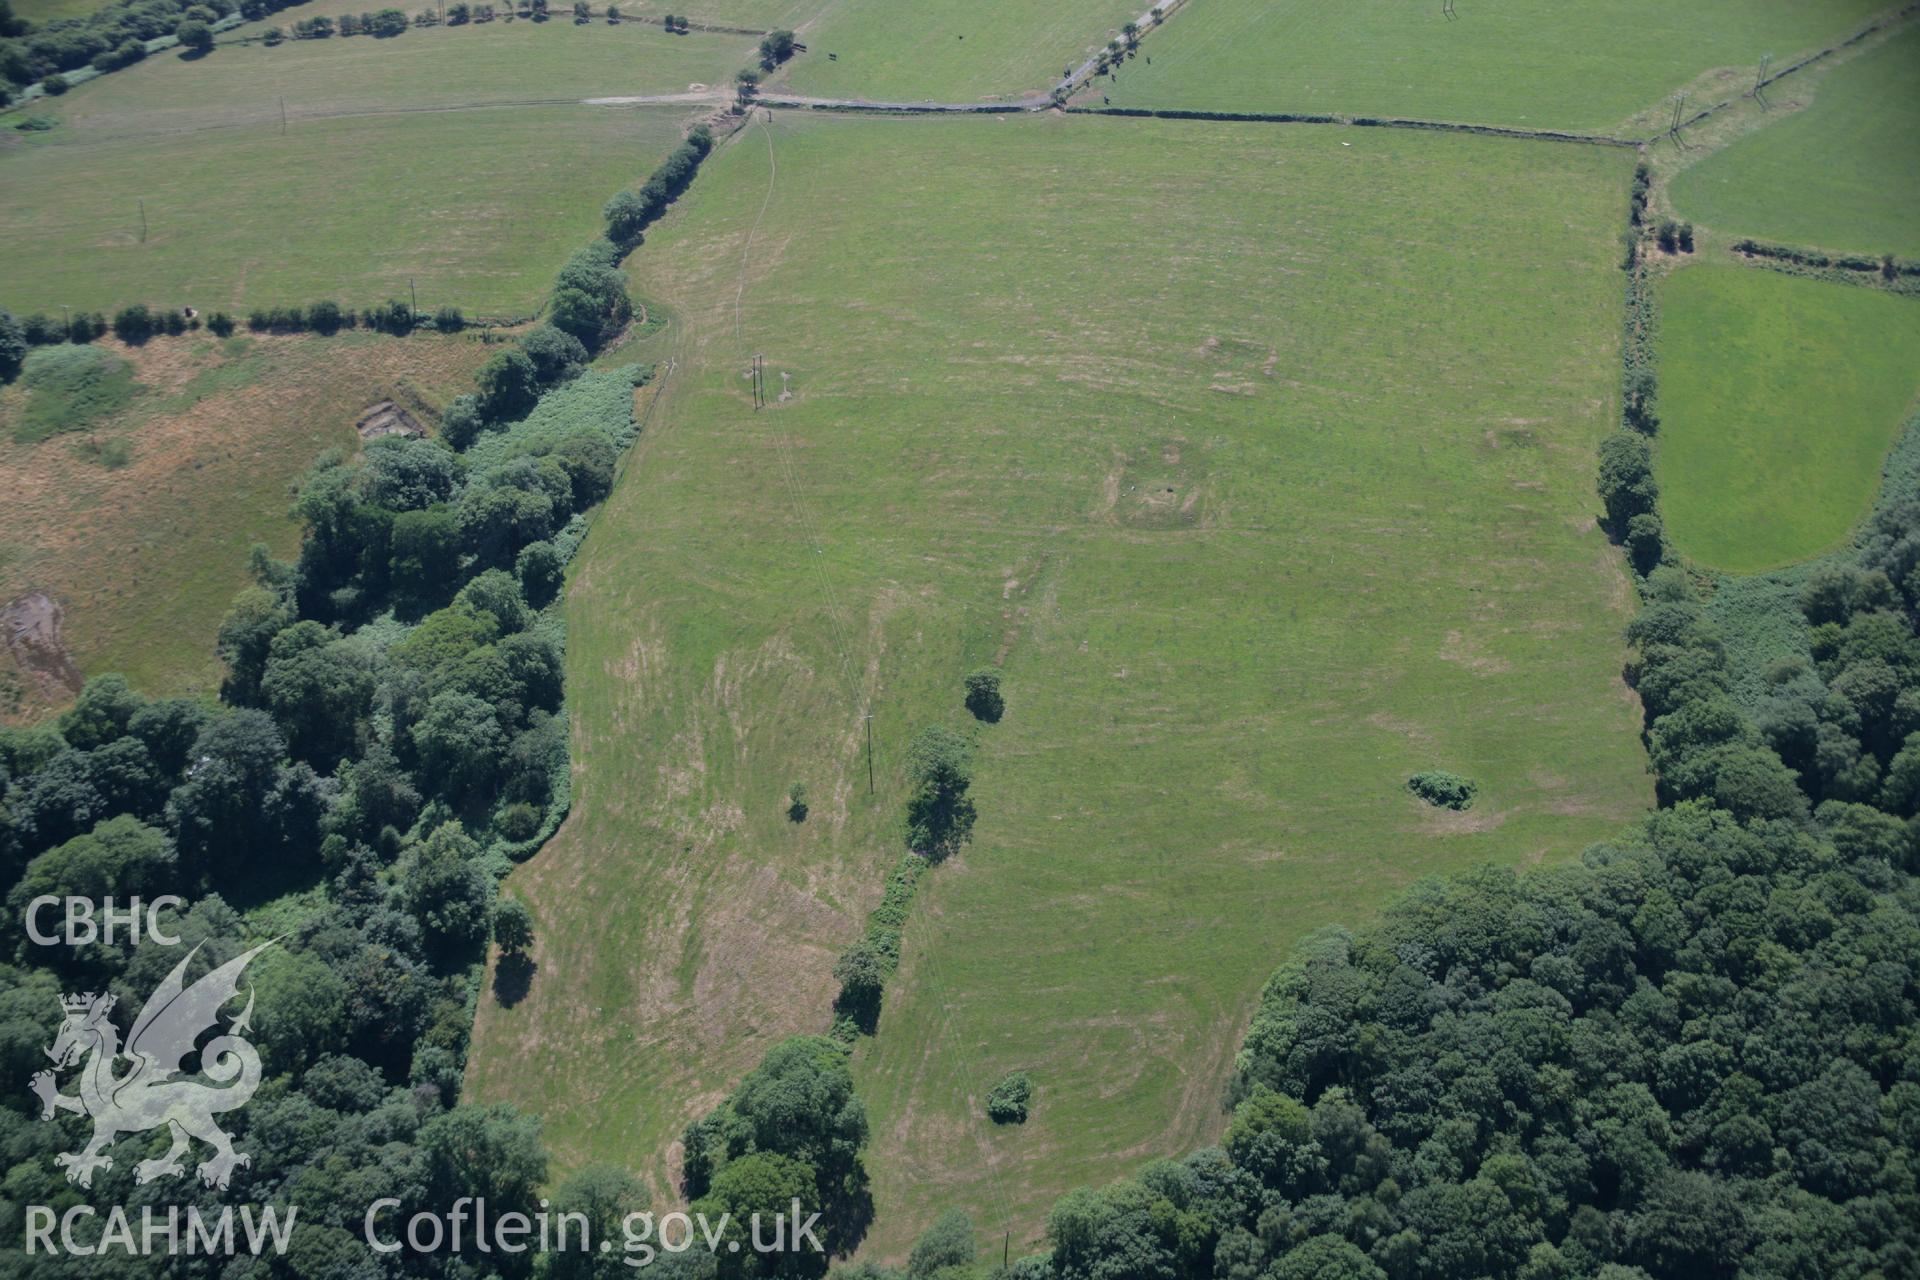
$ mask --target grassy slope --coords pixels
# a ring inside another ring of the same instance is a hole
[[[1602,129],[1623,120],[1715,67],[1738,68],[1736,92],[1750,85],[1752,65],[1769,50],[1783,63],[1793,51],[1821,46],[1887,6],[1880,0],[1728,0],[1710,5],[1676,5],[1660,0],[1603,0],[1574,6],[1557,0],[1461,0],[1450,22],[1437,0],[1412,6],[1404,0],[1360,0],[1338,5],[1291,0],[1205,0],[1176,15],[1143,45],[1153,64],[1135,59],[1112,86],[1100,85],[1115,105],[1258,111],[1294,110],[1409,116],[1545,128]]]
[[[281,96],[293,121],[324,115],[672,92],[728,78],[755,44],[748,37],[709,35],[670,36],[659,27],[643,24],[574,26],[569,19],[544,23],[518,22],[415,29],[392,39],[356,37],[222,47],[204,59],[188,60],[168,52],[90,83],[35,109],[72,125],[71,132],[47,134],[48,143],[171,133],[251,123],[278,123]]]
[[[853,938],[898,848],[901,749],[921,724],[961,719],[959,680],[974,663],[1005,664],[1010,713],[982,734],[978,841],[933,878],[876,1041],[859,1066],[873,1115],[879,1252],[893,1253],[948,1202],[1028,1239],[1050,1197],[1214,1133],[1220,1085],[1260,981],[1303,929],[1367,915],[1394,889],[1431,870],[1569,856],[1647,802],[1633,704],[1616,679],[1628,589],[1591,520],[1593,444],[1608,423],[1619,292],[1614,234],[1630,157],[1594,150],[1470,139],[1048,118],[899,122],[781,118],[730,143],[633,263],[642,291],[673,307],[674,386],[580,560],[569,601],[578,796],[570,824],[515,880],[538,915],[540,977],[514,1010],[483,1001],[471,1069],[475,1094],[539,1108],[563,1164],[598,1157],[660,1170],[659,1152],[780,1034],[825,1025],[833,955]],[[1466,816],[1427,812],[1402,789],[1407,774],[1435,765],[1477,776],[1484,800]],[[987,1134],[979,1097],[1012,1066],[1032,1068],[1041,1093],[1033,1123]],[[753,351],[794,399],[756,417],[742,375]],[[881,794],[866,800],[860,716],[873,698]],[[795,827],[780,812],[791,781],[809,785],[814,815]]]
[[[295,551],[298,531],[286,515],[292,480],[326,447],[355,445],[352,421],[367,406],[410,386],[436,402],[464,389],[488,350],[479,343],[421,335],[403,340],[357,334],[334,338],[161,339],[128,352],[143,390],[120,415],[96,425],[99,440],[125,439],[133,454],[127,467],[110,471],[75,455],[73,435],[24,446],[0,435],[0,590],[0,601],[43,589],[64,604],[66,640],[83,672],[120,671],[150,693],[214,692],[221,672],[213,650],[214,632],[230,598],[244,584],[248,546],[264,541],[282,556]]]
[[[102,0],[14,0],[11,6],[16,16],[32,22],[39,26],[56,20],[79,17],[83,17],[101,7]]]
[[[817,14],[830,0],[644,0],[632,8],[622,4],[622,11],[657,18],[667,13],[684,16],[695,22],[757,30],[798,27]]]
[[[364,38],[225,48],[196,63],[165,55],[82,86],[44,110],[62,122],[52,131],[0,149],[0,277],[16,312],[70,306],[107,308],[135,300],[228,307],[296,302],[330,293],[360,304],[405,292],[409,275],[418,279],[423,306],[449,302],[486,313],[523,313],[538,305],[560,260],[596,232],[601,204],[617,187],[641,179],[675,141],[685,110],[550,106],[489,110],[437,110],[465,105],[678,91],[731,74],[753,42],[743,37],[671,37],[652,27],[580,28],[558,22],[412,31],[389,42]],[[149,240],[138,243],[141,199],[147,207]],[[284,94],[291,125],[281,137],[278,99]]]
[[[1661,288],[1661,430],[1656,464],[1668,532],[1682,552],[1705,566],[1740,572],[1761,570],[1817,554],[1845,537],[1872,502],[1884,460],[1920,384],[1920,302],[1866,289],[1728,265],[1699,265],[1676,272]]]
[[[106,309],[135,300],[207,308],[300,303],[328,295],[359,306],[407,293],[409,277],[416,279],[423,309],[450,302],[478,314],[524,314],[541,304],[553,273],[569,252],[598,233],[602,203],[617,189],[644,176],[677,139],[685,114],[671,110],[554,107],[318,121],[297,125],[283,138],[274,124],[185,136],[161,144],[139,140],[29,150],[0,160],[0,263],[10,306],[20,312],[70,306]],[[140,244],[138,200],[146,204],[150,236]]]
[[[1920,164],[1915,164],[1914,139],[1920,135],[1920,30],[1910,30],[1824,78],[1812,105],[1740,140],[1683,171],[1670,188],[1673,202],[1682,213],[1721,232],[1837,249],[1920,256]]]
[[[937,0],[905,5],[893,0],[844,0],[799,32],[810,51],[793,64],[788,79],[799,93],[887,100],[965,101],[1046,91],[1064,71],[1107,44],[1122,23],[1138,17],[1148,6],[1136,0],[1056,0],[1052,3],[982,4],[975,0]]]

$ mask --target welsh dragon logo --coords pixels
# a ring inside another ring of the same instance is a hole
[[[254,998],[250,988],[246,1006],[225,1030],[196,1051],[196,1043],[205,1032],[217,1029],[222,1007],[237,997],[239,974],[270,942],[239,955],[188,986],[184,980],[197,945],[156,988],[134,1022],[123,1050],[110,1015],[115,997],[88,993],[61,998],[66,1018],[48,1055],[60,1071],[82,1063],[77,1096],[59,1094],[53,1070],[41,1071],[30,1081],[47,1121],[63,1110],[91,1118],[94,1134],[81,1151],[55,1157],[70,1182],[89,1188],[95,1169],[113,1167],[106,1151],[119,1136],[168,1127],[172,1146],[162,1157],[139,1161],[134,1170],[137,1184],[185,1173],[181,1158],[195,1138],[214,1149],[196,1170],[208,1187],[227,1188],[234,1168],[251,1163],[215,1122],[215,1116],[241,1108],[253,1095],[262,1079],[259,1055],[242,1034],[249,1030]],[[199,1059],[198,1078],[181,1076],[188,1059]],[[117,1066],[123,1059],[130,1064],[122,1073]]]

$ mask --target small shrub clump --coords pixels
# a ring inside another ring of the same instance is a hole
[[[979,720],[996,724],[1004,713],[1004,699],[1001,691],[999,674],[993,670],[982,668],[969,673],[964,680],[966,708]]]
[[[1020,1124],[1027,1120],[1032,1092],[1031,1081],[1025,1073],[1016,1071],[1006,1076],[987,1095],[986,1108],[989,1119],[998,1124]]]
[[[1449,772],[1436,770],[1419,773],[1408,779],[1407,787],[1431,805],[1461,811],[1470,808],[1478,785],[1470,780]]]

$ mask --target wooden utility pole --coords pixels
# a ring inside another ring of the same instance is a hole
[[[285,103],[283,94],[278,98],[280,112],[281,134],[285,137],[287,130],[287,121]]]
[[[865,716],[867,737],[867,758],[869,774],[869,792],[870,798],[874,793],[874,775],[872,729],[873,714],[869,711]]]
[[[416,320],[418,315],[417,292],[414,278],[410,276],[409,283],[411,304],[410,305],[410,322]]]

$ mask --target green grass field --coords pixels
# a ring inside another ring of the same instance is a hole
[[[108,309],[133,301],[212,308],[301,303],[328,296],[356,306],[408,295],[409,279],[416,281],[422,308],[454,303],[475,314],[526,314],[542,303],[553,273],[572,250],[599,233],[601,207],[617,188],[640,181],[678,139],[687,113],[669,108],[627,109],[574,106],[409,114],[301,122],[282,136],[276,123],[153,139],[23,148],[0,158],[0,270],[8,306],[17,313],[72,307]],[[148,239],[140,241],[140,201],[145,203]]]
[[[1656,461],[1666,528],[1678,549],[1699,564],[1740,573],[1767,569],[1818,554],[1842,540],[1872,505],[1885,457],[1920,389],[1920,301],[1853,286],[1803,279],[1756,268],[1703,264],[1678,271],[1660,287],[1660,432]]]
[[[563,833],[511,880],[538,916],[532,994],[512,1009],[481,1001],[470,1094],[537,1108],[562,1165],[611,1159],[663,1178],[669,1144],[782,1034],[827,1025],[833,957],[854,938],[900,848],[901,752],[919,726],[963,723],[961,675],[979,663],[1005,670],[1007,718],[980,728],[977,839],[924,889],[877,1034],[856,1063],[874,1124],[875,1256],[896,1256],[943,1206],[967,1207],[985,1236],[1030,1243],[1053,1196],[1216,1137],[1221,1089],[1260,983],[1304,930],[1369,916],[1398,888],[1431,871],[1569,858],[1649,803],[1634,702],[1618,679],[1631,594],[1619,557],[1594,528],[1594,445],[1614,420],[1620,298],[1616,237],[1630,154],[1474,138],[1049,117],[903,121],[781,116],[729,142],[630,264],[639,291],[672,313],[664,334],[615,357],[678,361],[657,413],[577,562],[567,602],[577,799]],[[1016,1066],[1039,1088],[1031,1123],[994,1131],[980,1112],[985,1090]],[[1403,784],[1433,766],[1477,778],[1482,798],[1464,815],[1426,809]],[[776,405],[754,414],[744,371],[757,351]],[[868,798],[861,715],[873,706],[879,794]],[[813,797],[804,825],[783,814],[792,781]]]
[[[891,101],[966,101],[1041,93],[1118,34],[1120,25],[1139,16],[1148,6],[1136,0],[1060,0],[1046,4],[983,4],[951,0],[905,5],[889,0],[841,0],[799,31],[809,50],[793,63],[787,79],[797,93]]]
[[[622,4],[622,12],[657,18],[667,13],[688,17],[691,22],[757,30],[795,29],[817,16],[828,0],[644,0],[631,8]]]
[[[751,54],[755,42],[748,37],[695,34],[681,37],[644,23],[573,25],[569,19],[543,23],[517,22],[416,29],[389,40],[362,36],[220,47],[203,59],[187,60],[166,52],[34,107],[35,113],[56,118],[65,126],[41,137],[44,145],[163,135],[278,121],[281,97],[294,124],[315,117],[537,102],[571,102],[585,98],[680,92],[695,84],[726,82]]]
[[[1719,232],[1840,250],[1920,255],[1920,164],[1916,163],[1914,138],[1920,137],[1920,30],[1910,30],[1822,77],[1812,105],[1749,135],[1680,172],[1670,187],[1678,211]]]
[[[11,6],[16,16],[32,22],[38,26],[57,20],[85,16],[101,6],[101,0],[14,0]]]
[[[405,292],[412,276],[425,306],[448,302],[485,314],[525,314],[541,303],[552,273],[569,252],[597,232],[600,206],[620,186],[640,181],[674,144],[692,109],[509,105],[664,92],[724,79],[746,58],[754,41],[741,36],[673,36],[644,25],[574,27],[559,20],[411,31],[393,40],[354,38],[221,48],[198,62],[165,55],[89,83],[35,111],[58,121],[55,129],[0,145],[0,270],[7,305],[17,312],[72,306],[108,309],[132,301],[224,307],[285,304],[330,294],[360,305]],[[149,224],[146,243],[139,241],[142,200]]]
[[[1881,0],[1727,0],[1711,5],[1677,5],[1658,0],[1606,0],[1573,6],[1554,0],[1459,0],[1451,22],[1437,0],[1361,0],[1335,5],[1289,0],[1203,0],[1174,15],[1112,83],[1100,81],[1097,91],[1121,106],[1394,115],[1540,128],[1595,130],[1614,126],[1717,68],[1737,71],[1714,97],[1747,89],[1756,60],[1770,50],[1783,65],[1792,52],[1824,46],[1887,7]]]

